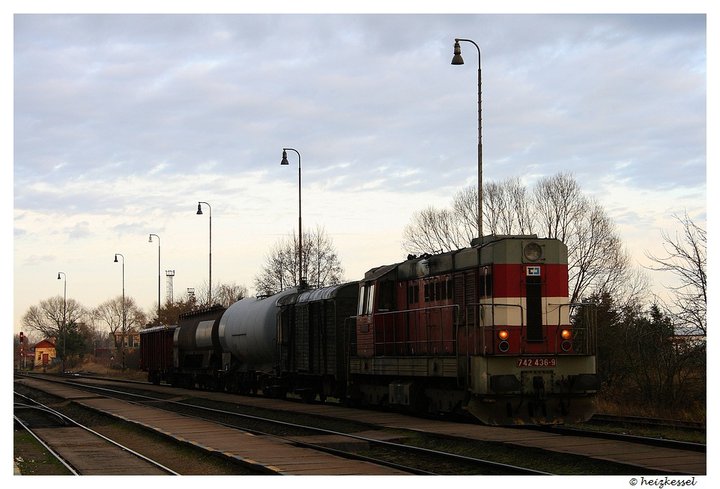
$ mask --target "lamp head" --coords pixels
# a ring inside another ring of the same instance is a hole
[[[150,233],[148,242],[151,243],[152,243],[152,233],[151,235]]]
[[[281,165],[289,165],[289,162],[287,158],[287,154],[286,150],[283,150],[282,158],[281,161]]]
[[[57,278],[58,280],[61,279],[60,272],[58,272]]]
[[[115,254],[114,259],[114,263],[118,263],[118,256],[119,255]]]
[[[198,215],[202,215],[203,213],[201,208],[201,204],[199,203],[198,202],[198,206],[196,214]]]
[[[459,40],[455,39],[454,50],[454,55],[451,62],[452,65],[463,65],[464,61],[461,55],[461,49],[460,45]]]

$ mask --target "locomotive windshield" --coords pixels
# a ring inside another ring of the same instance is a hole
[[[374,295],[375,283],[366,283],[361,285],[359,289],[358,312],[358,316],[370,314],[373,310],[374,299]]]

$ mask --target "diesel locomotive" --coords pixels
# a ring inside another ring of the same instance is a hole
[[[244,298],[226,309],[217,307],[181,316],[177,326],[149,328],[141,332],[141,362],[151,381],[183,386],[285,397],[289,392],[308,400],[333,398],[349,404],[389,407],[420,413],[468,413],[487,424],[554,424],[589,419],[598,387],[595,351],[595,322],[590,308],[569,303],[567,248],[560,240],[525,236],[486,236],[464,249],[432,255],[410,256],[406,261],[370,269],[361,280],[318,289],[290,288],[269,297]]]

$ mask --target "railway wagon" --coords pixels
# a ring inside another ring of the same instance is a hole
[[[300,291],[282,298],[278,303],[280,314],[277,325],[276,346],[276,370],[279,382],[276,386],[280,392],[292,392],[308,400],[315,399],[317,395],[322,401],[329,397],[344,399],[347,385],[347,368],[348,350],[354,330],[350,326],[357,307],[358,282],[351,282],[317,289]]]
[[[261,391],[271,394],[272,386],[276,385],[274,369],[276,362],[276,336],[279,311],[279,303],[284,297],[297,293],[297,288],[288,288],[274,295],[244,298],[231,305],[223,315],[220,321],[218,332],[223,357],[221,373],[225,389],[231,392],[250,393]]]
[[[218,328],[219,321],[225,311],[225,307],[215,306],[180,315],[177,326],[160,326],[141,330],[141,369],[148,372],[148,381],[158,384],[163,381],[176,386],[191,387],[197,386],[215,388],[221,383],[220,374],[222,366],[222,351],[219,343]]]
[[[179,316],[178,324],[173,337],[173,373],[169,380],[171,384],[186,387],[217,388],[222,385],[221,373],[223,356],[218,332],[220,321],[226,310],[223,306],[215,306],[183,314]]]
[[[173,369],[173,338],[177,326],[161,326],[145,329],[140,331],[140,367],[143,371],[148,371],[148,380],[154,384],[158,384],[162,381],[167,381]]]
[[[165,381],[175,386],[220,390],[242,393],[255,392],[263,386],[273,384],[268,379],[272,378],[275,355],[275,338],[279,299],[298,290],[293,288],[269,297],[243,298],[227,308],[219,306],[188,312],[180,316],[176,327],[160,327],[147,329],[141,332],[141,348],[145,360],[141,367],[148,372],[148,380],[155,382]]]

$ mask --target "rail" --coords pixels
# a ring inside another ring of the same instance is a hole
[[[110,446],[118,448],[149,465],[165,473],[173,475],[180,475],[180,474],[156,461],[136,451],[96,431],[61,412],[50,407],[15,390],[14,395],[26,401],[26,403],[22,403],[19,407],[26,408],[35,406],[40,410],[60,420],[64,426],[65,425],[76,427],[102,440]],[[51,451],[51,454],[56,458],[75,475],[79,475],[81,472],[67,463],[67,459],[56,451],[51,449],[41,438],[15,415],[15,420],[34,437],[46,448]]]

